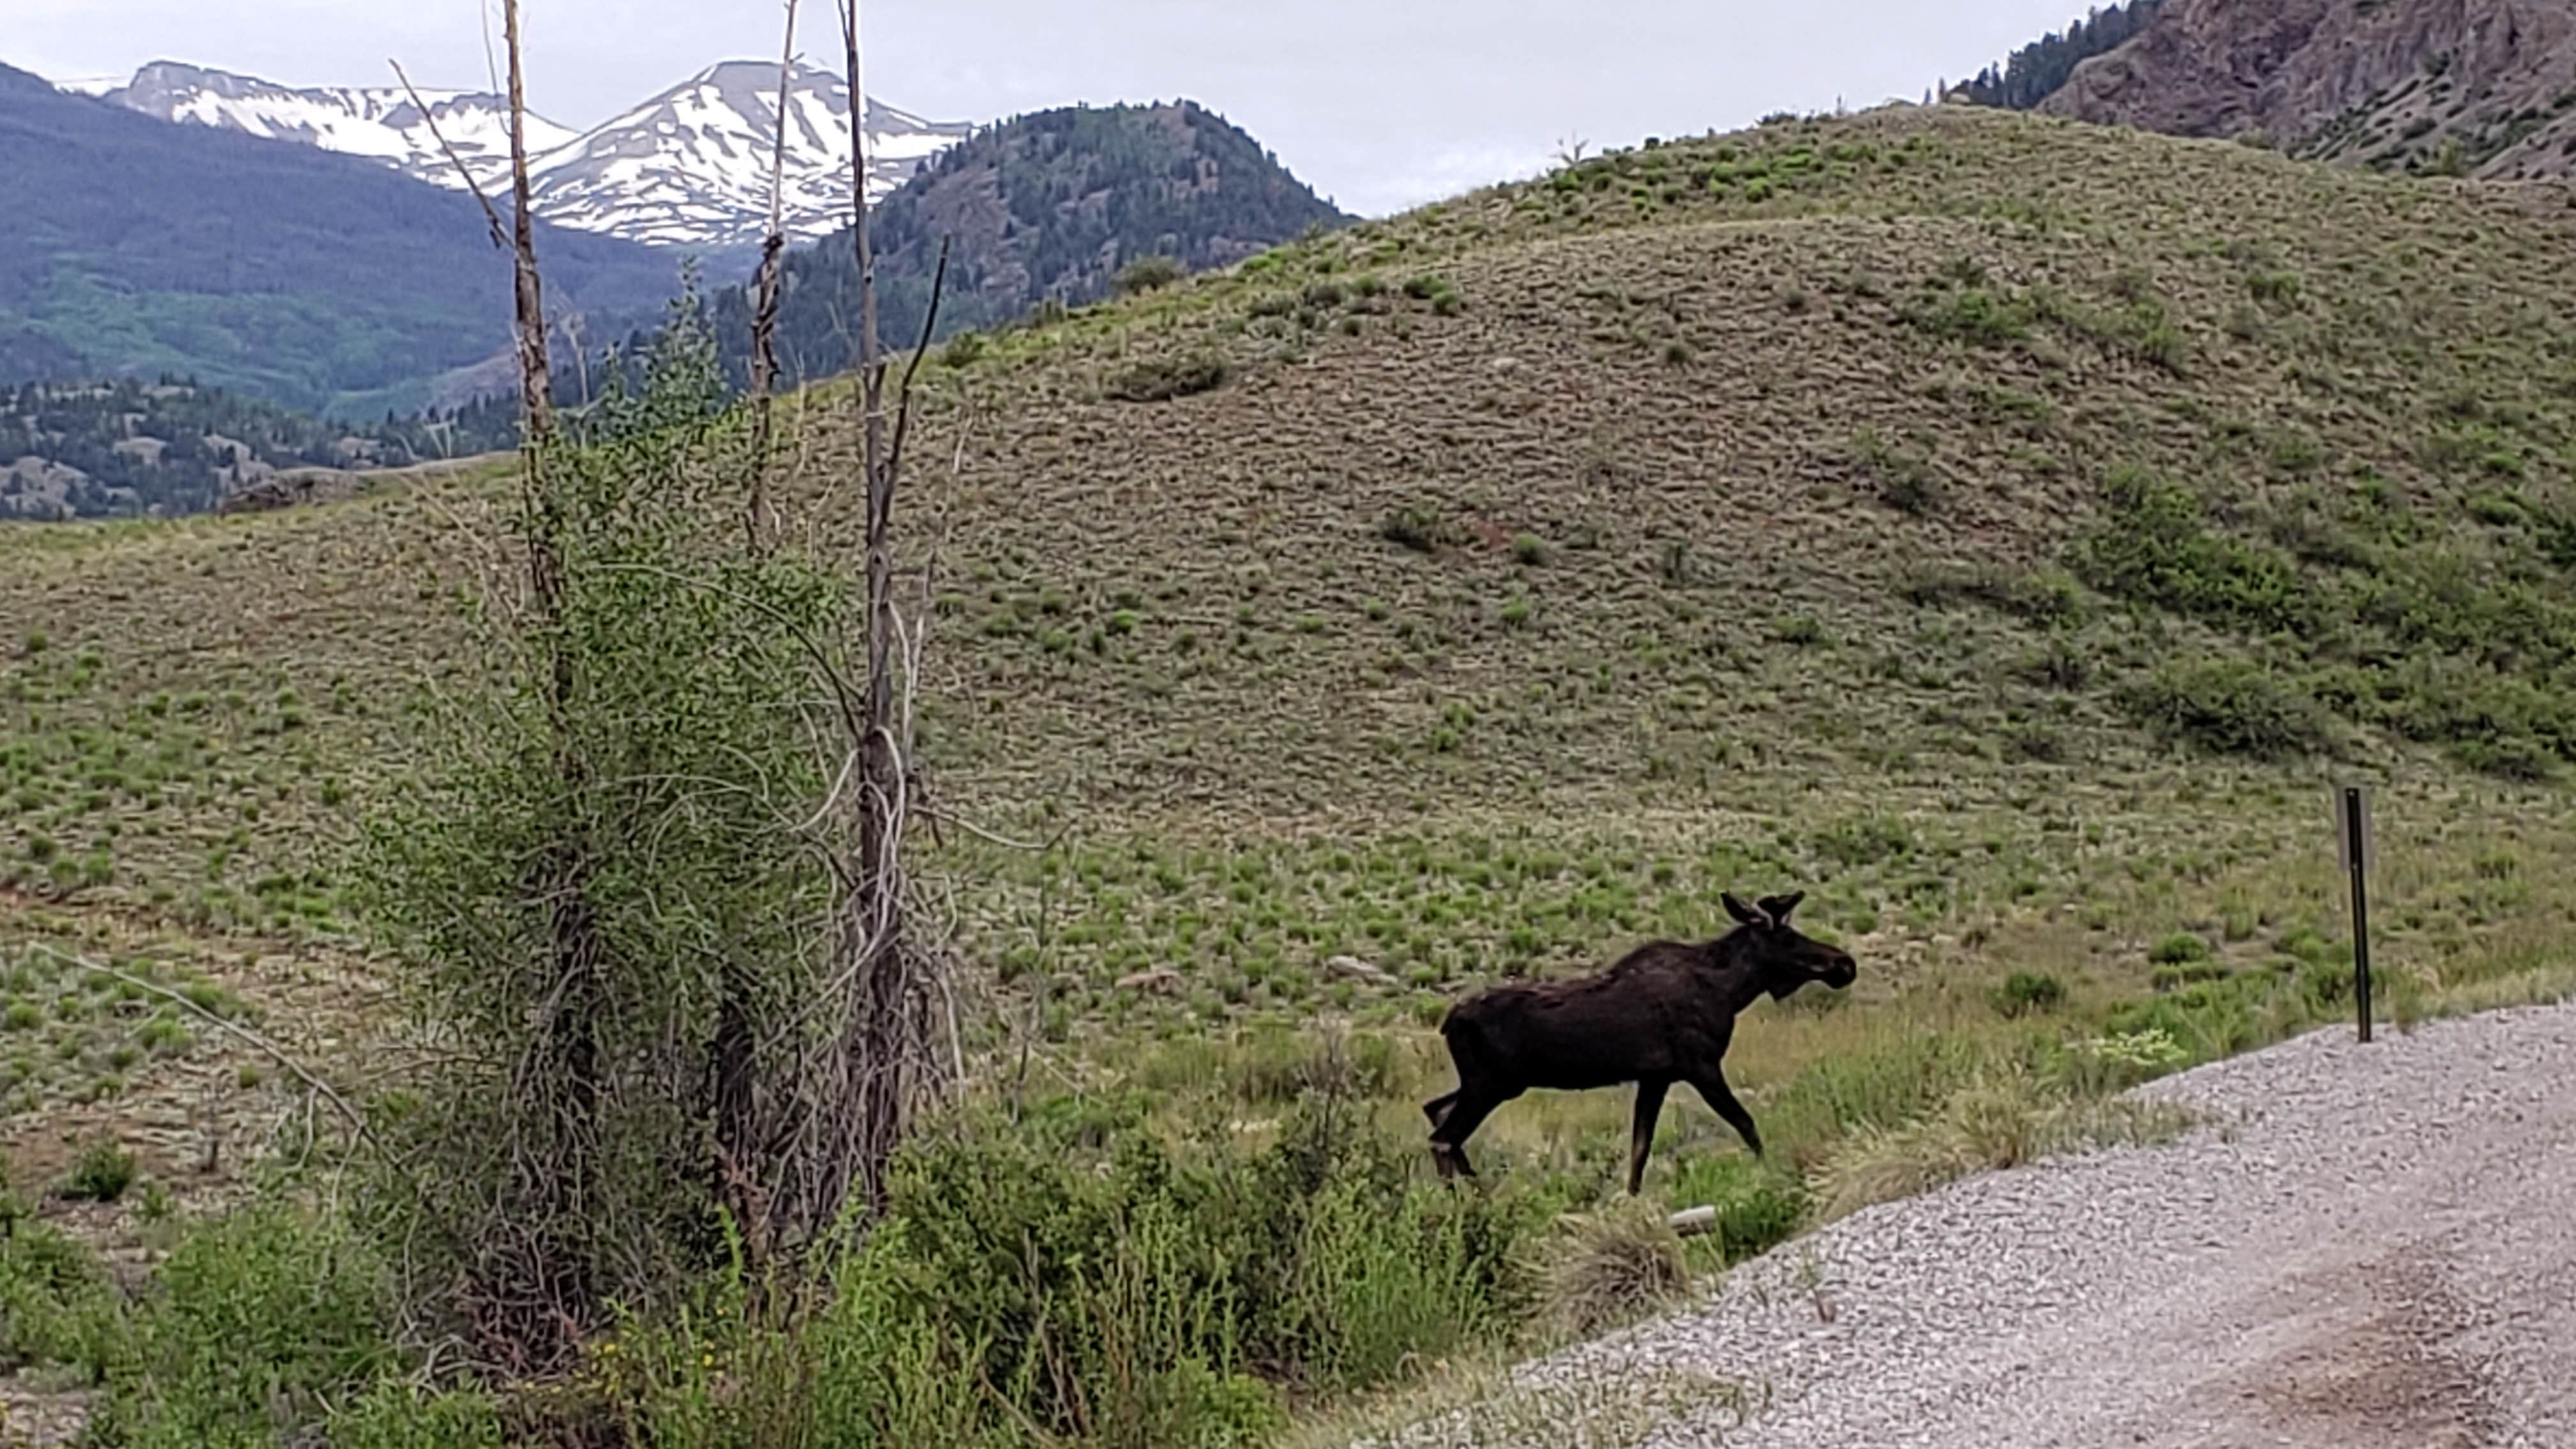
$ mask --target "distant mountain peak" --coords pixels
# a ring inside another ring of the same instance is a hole
[[[772,150],[781,103],[777,62],[730,60],[720,62],[531,163],[540,208],[558,222],[664,244],[735,245],[756,242],[766,230]],[[781,180],[783,226],[791,240],[810,242],[848,223],[851,152],[848,90],[838,73],[800,62],[790,68],[785,99],[787,149]],[[971,125],[931,123],[871,100],[868,107],[870,196],[881,196],[908,180],[921,162],[971,133]]]
[[[633,240],[676,246],[730,248],[756,243],[767,227],[771,151],[779,109],[779,67],[776,62],[729,58],[585,132],[530,114],[526,120],[536,214],[559,224]],[[84,80],[55,83],[170,122],[205,125],[367,157],[451,190],[463,184],[439,143],[442,136],[488,191],[507,184],[508,120],[504,100],[488,91],[420,88],[428,116],[401,87],[295,87],[188,62],[156,59],[124,81]],[[781,220],[792,240],[812,240],[847,224],[850,154],[848,89],[835,72],[799,61],[790,70]],[[898,187],[924,160],[971,133],[968,124],[934,122],[870,99],[867,108],[872,198]]]

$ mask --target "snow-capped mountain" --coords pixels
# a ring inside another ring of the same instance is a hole
[[[163,120],[237,130],[267,138],[294,141],[383,161],[419,178],[453,188],[463,185],[437,141],[441,134],[488,190],[507,176],[509,150],[506,100],[486,92],[422,89],[419,97],[430,107],[427,117],[400,86],[293,89],[258,79],[164,60],[147,64],[121,86],[93,81],[61,84]],[[577,140],[580,133],[532,113],[526,118],[527,139],[532,158]]]
[[[754,243],[766,232],[772,155],[780,103],[779,67],[771,62],[732,61],[720,64],[530,163],[539,212],[565,224],[665,245]],[[792,68],[786,96],[787,142],[781,185],[783,228],[792,241],[816,239],[847,223],[851,151],[848,89],[834,73],[800,64]],[[969,125],[932,123],[870,100],[867,114],[872,198],[900,186],[924,159],[969,134]]]
[[[587,131],[577,132],[531,113],[527,119],[533,209],[558,224],[656,244],[712,248],[756,244],[767,226],[770,160],[779,103],[779,71],[775,62],[724,62]],[[428,115],[399,87],[290,88],[250,77],[167,61],[145,65],[128,81],[75,80],[56,84],[173,122],[214,126],[369,157],[441,186],[463,186],[437,139],[443,136],[490,194],[506,187],[508,142],[506,104],[493,93],[421,89]],[[851,151],[847,86],[831,72],[799,63],[791,71],[781,213],[790,240],[813,241],[845,223]],[[931,122],[870,100],[867,113],[872,198],[899,186],[923,160],[970,133],[967,124]]]

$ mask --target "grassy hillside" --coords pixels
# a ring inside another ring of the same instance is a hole
[[[1053,849],[1021,853],[950,829],[924,862],[954,884],[988,1043],[1030,1022],[1044,1080],[1123,1080],[1252,1132],[1297,1079],[1293,1038],[1211,1031],[1355,1021],[1380,1043],[1366,1068],[1390,1130],[1411,1140],[1446,1073],[1420,1028],[1466,985],[1598,963],[1644,935],[1715,931],[1718,891],[1809,890],[1805,915],[1861,958],[1853,1001],[1760,1006],[1729,1064],[1787,1163],[1825,1168],[1853,1139],[1921,1117],[1985,1069],[2097,1031],[2167,1031],[2178,1054],[2216,1054],[2346,1008],[2327,784],[2357,777],[2379,786],[2379,967],[2402,1014],[2561,988],[2576,921],[2564,772],[2576,751],[2576,239],[2568,194],[2326,172],[2250,150],[1955,107],[1899,110],[1653,147],[1268,253],[1232,270],[942,351],[929,368],[904,548],[942,559],[923,740],[945,808]],[[31,623],[0,646],[0,922],[207,977],[266,1020],[355,1039],[376,986],[344,942],[338,872],[352,814],[399,777],[417,733],[418,685],[462,682],[465,636],[449,601],[474,569],[508,569],[500,489],[453,484],[250,518],[20,530],[0,536],[0,616]],[[1572,1168],[1588,1193],[1623,1147],[1624,1098],[1608,1093],[1507,1107],[1479,1159],[1501,1174]],[[22,1075],[21,1108],[93,1094],[83,1121],[114,1120],[195,1067],[117,1064],[75,1034]],[[1695,1101],[1670,1115],[1654,1192],[1703,1200],[1734,1172],[1731,1141]],[[844,394],[809,396],[799,488],[846,487],[853,452]],[[1347,952],[1393,979],[1334,970]]]
[[[1588,162],[1555,180],[1474,197],[1003,340],[967,365],[926,372],[933,402],[921,455],[963,470],[917,483],[914,527],[940,527],[942,686],[925,702],[930,746],[951,799],[985,813],[1054,808],[1086,822],[1255,854],[1339,855],[1373,838],[1590,828],[1694,859],[1776,851],[1772,870],[1812,876],[1848,925],[1892,927],[2037,907],[2016,872],[2082,881],[2066,827],[2207,842],[2210,816],[2313,836],[2306,791],[2329,762],[2336,773],[2502,793],[2570,752],[2570,448],[2576,446],[2576,286],[2555,265],[2575,216],[2560,197],[2344,177],[2241,151],[2018,119],[1899,111]],[[49,638],[12,661],[21,779],[52,803],[19,811],[6,854],[39,879],[104,845],[117,858],[112,890],[211,889],[193,833],[235,838],[235,874],[328,859],[331,824],[395,754],[405,686],[456,647],[439,599],[476,545],[485,499],[430,492],[254,522],[132,526],[13,538],[2,603]],[[72,725],[97,752],[220,738],[232,763],[161,795],[161,835],[104,835],[120,811],[80,809]],[[2020,840],[1921,900],[1893,894],[1920,833]],[[1232,370],[1214,391],[1141,404],[1110,395],[1204,361]],[[817,400],[809,482],[847,463],[838,405]],[[1427,936],[1453,967],[1505,965],[1477,950],[1480,926]],[[2298,790],[2275,809],[2237,809],[2237,791]],[[48,870],[31,870],[26,843],[61,836]]]

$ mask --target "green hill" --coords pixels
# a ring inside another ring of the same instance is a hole
[[[1041,304],[1080,305],[1100,301],[1129,264],[1153,258],[1176,274],[1232,265],[1283,241],[1352,220],[1310,190],[1245,132],[1196,103],[1065,107],[1011,117],[948,149],[871,210],[884,340],[905,347],[920,334],[943,235],[953,240],[936,338],[1015,322]],[[782,368],[790,379],[829,377],[853,367],[859,281],[847,231],[785,256],[777,347]],[[728,372],[739,386],[749,378],[751,298],[747,284],[718,289],[708,300]]]
[[[1816,881],[1828,918],[1912,952],[1978,921],[2079,906],[2111,852],[2259,858],[2316,836],[2308,792],[2330,766],[2406,790],[2508,792],[2574,758],[2576,285],[2559,265],[2575,215],[2560,194],[2338,175],[2251,151],[1991,113],[1905,109],[1636,151],[1266,255],[1226,273],[1003,337],[972,361],[932,368],[920,457],[964,462],[913,484],[947,529],[936,635],[947,682],[924,703],[928,746],[954,798],[985,811],[1069,811],[1095,833],[1269,859],[1426,850],[1414,835],[1541,831],[1554,851],[1591,839],[1650,877],[1656,857],[1717,858]],[[0,605],[56,636],[12,686],[50,701],[8,744],[25,798],[0,849],[19,876],[107,850],[115,892],[209,896],[202,838],[228,839],[224,915],[261,872],[327,867],[335,833],[399,738],[401,684],[455,644],[440,597],[488,500],[433,490],[265,520],[83,531],[15,541]],[[151,753],[177,716],[136,711],[196,697],[229,762],[97,810],[75,782],[97,750]],[[1538,943],[1500,923],[1401,932],[1442,974],[1591,954],[1612,923],[1562,918]],[[1367,926],[1336,905],[1332,921],[1178,952],[1220,976],[1291,967]],[[1105,978],[1170,946],[1134,919],[1089,953]],[[846,465],[838,409],[818,400],[809,476]],[[1205,362],[1220,387],[1137,403]],[[147,799],[165,829],[108,835]]]
[[[2576,850],[2565,782],[2576,748],[2576,220],[2567,192],[2329,171],[2267,153],[1972,107],[1905,108],[1651,146],[1268,251],[1235,267],[942,348],[926,367],[900,539],[907,567],[939,551],[921,751],[942,812],[1043,851],[949,827],[912,848],[960,932],[982,1089],[1128,1084],[1204,1144],[1273,1131],[1320,1022],[1366,1029],[1345,1068],[1408,1153],[1447,1070],[1421,1028],[1470,985],[1597,964],[1644,936],[1714,932],[1720,891],[1807,890],[1801,918],[1862,961],[1851,996],[1759,1006],[1728,1068],[1776,1149],[1758,1168],[1697,1107],[1675,1111],[1655,1193],[1761,1210],[1760,1244],[1850,1196],[1803,1178],[1993,1080],[2071,1094],[2233,1050],[2350,1008],[2327,786],[2375,785],[2382,1010],[2407,1017],[2567,990]],[[384,988],[345,934],[342,872],[353,819],[415,759],[426,691],[470,682],[459,589],[512,570],[506,482],[428,483],[275,514],[0,531],[0,729],[0,939],[76,940],[245,1001],[334,1053],[371,1039]],[[77,987],[26,975],[7,1142],[57,1154],[71,1128],[181,1110],[204,1071],[115,1048]],[[1488,1172],[1575,1201],[1615,1179],[1626,1100],[1605,1092],[1514,1104],[1494,1124]],[[855,456],[846,384],[805,394],[793,492],[846,498]],[[828,547],[856,556],[856,508],[818,508]],[[1053,1138],[1030,1159],[1081,1178],[1091,1160]],[[1119,1107],[1042,1129],[1093,1144]],[[1463,1353],[1490,1326],[1388,1348]]]

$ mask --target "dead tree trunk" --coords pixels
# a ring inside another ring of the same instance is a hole
[[[752,332],[751,383],[754,395],[753,439],[754,455],[747,523],[753,550],[765,549],[773,531],[773,514],[768,492],[769,456],[772,433],[772,397],[778,373],[775,346],[783,252],[783,167],[792,76],[797,0],[787,0],[771,172],[768,222],[756,284]]]
[[[855,1166],[871,1212],[883,1210],[886,1197],[885,1170],[901,1130],[903,1017],[909,1005],[901,877],[896,871],[893,831],[903,773],[892,736],[892,646],[895,630],[891,584],[890,526],[895,479],[886,459],[882,364],[867,188],[868,154],[858,0],[847,0],[843,14],[852,135],[853,241],[861,288],[860,389],[863,439],[868,663],[861,749],[858,887],[851,904],[861,958],[858,993],[843,1052],[853,1094]]]
[[[522,376],[523,440],[544,442],[552,433],[550,364],[547,351],[540,276],[534,249],[530,183],[525,142],[522,52],[517,0],[504,0],[505,42],[508,54],[508,97],[514,209],[515,301],[518,354]]]
[[[898,643],[905,642],[893,595],[891,523],[910,412],[911,384],[935,322],[948,256],[944,243],[920,342],[902,379],[890,427],[886,407],[886,364],[878,332],[874,253],[869,232],[867,112],[857,0],[843,0],[840,7],[851,110],[853,246],[860,279],[859,402],[861,413],[866,561],[867,679],[850,724],[858,763],[856,859],[843,873],[844,974],[852,986],[843,1003],[836,1056],[842,1091],[825,1181],[838,1187],[827,1210],[836,1212],[853,1179],[872,1214],[887,1204],[886,1170],[905,1128],[916,1077],[928,1069],[928,1004],[923,957],[909,935],[901,848],[911,786],[909,711],[898,711],[895,690]]]
[[[550,1018],[534,1049],[513,1071],[512,1091],[552,1106],[519,1155],[525,1226],[486,1245],[473,1288],[475,1315],[497,1360],[531,1372],[548,1372],[573,1351],[597,1304],[583,1216],[596,1143],[601,1078],[595,1014],[605,965],[603,943],[587,897],[593,857],[577,831],[552,843],[535,862],[533,886],[544,903],[548,925],[548,969],[556,985]],[[550,473],[555,436],[541,279],[535,252],[525,136],[524,72],[518,0],[503,0],[512,170],[515,317],[522,384],[521,446],[529,553],[530,599],[546,655],[547,705],[558,788],[573,802],[583,795],[585,771],[571,732],[576,679],[559,631],[564,627],[563,512]]]

